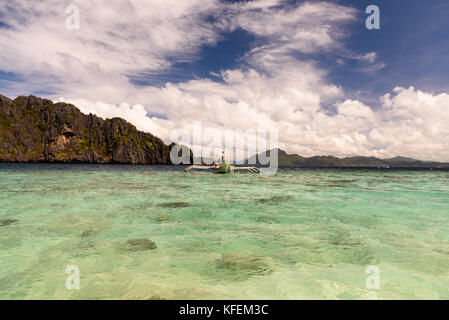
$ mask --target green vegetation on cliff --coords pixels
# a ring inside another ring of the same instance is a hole
[[[139,131],[131,124],[120,118],[116,118],[104,120],[92,114],[86,115],[73,105],[65,103],[53,103],[52,101],[31,96],[21,96],[13,100],[0,95],[0,161],[7,162],[66,162],[99,163],[148,164],[170,164],[169,147],[160,139],[151,134]]]

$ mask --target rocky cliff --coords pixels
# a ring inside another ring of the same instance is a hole
[[[139,131],[131,124],[120,118],[108,119],[104,120],[92,114],[86,115],[74,106],[66,103],[53,103],[52,101],[31,96],[27,97],[21,96],[13,100],[0,95],[0,162],[65,162],[98,163],[145,164],[170,164],[170,148],[160,139],[150,134]]]

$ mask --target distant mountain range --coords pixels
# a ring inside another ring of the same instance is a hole
[[[353,167],[388,168],[449,168],[449,163],[421,161],[415,159],[403,157],[398,157],[387,159],[381,159],[374,157],[365,157],[359,156],[353,157],[339,158],[332,156],[323,156],[305,157],[295,154],[289,154],[278,148],[278,165],[282,167],[293,167],[316,168],[332,168],[345,167],[349,168]],[[245,162],[260,164],[256,159],[256,156],[252,156]],[[270,156],[270,150],[266,153]]]

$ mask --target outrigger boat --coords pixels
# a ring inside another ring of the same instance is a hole
[[[189,172],[194,169],[203,170],[214,170],[216,174],[221,174],[234,173],[235,171],[244,170],[251,172],[257,173],[260,172],[259,168],[252,166],[241,167],[232,165],[225,160],[225,155],[223,150],[221,163],[215,163],[209,166],[203,165],[192,165],[184,169],[186,171],[184,172]]]

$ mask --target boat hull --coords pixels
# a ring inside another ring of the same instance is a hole
[[[227,163],[223,163],[216,169],[216,173],[219,174],[226,174],[231,172],[231,165]]]

